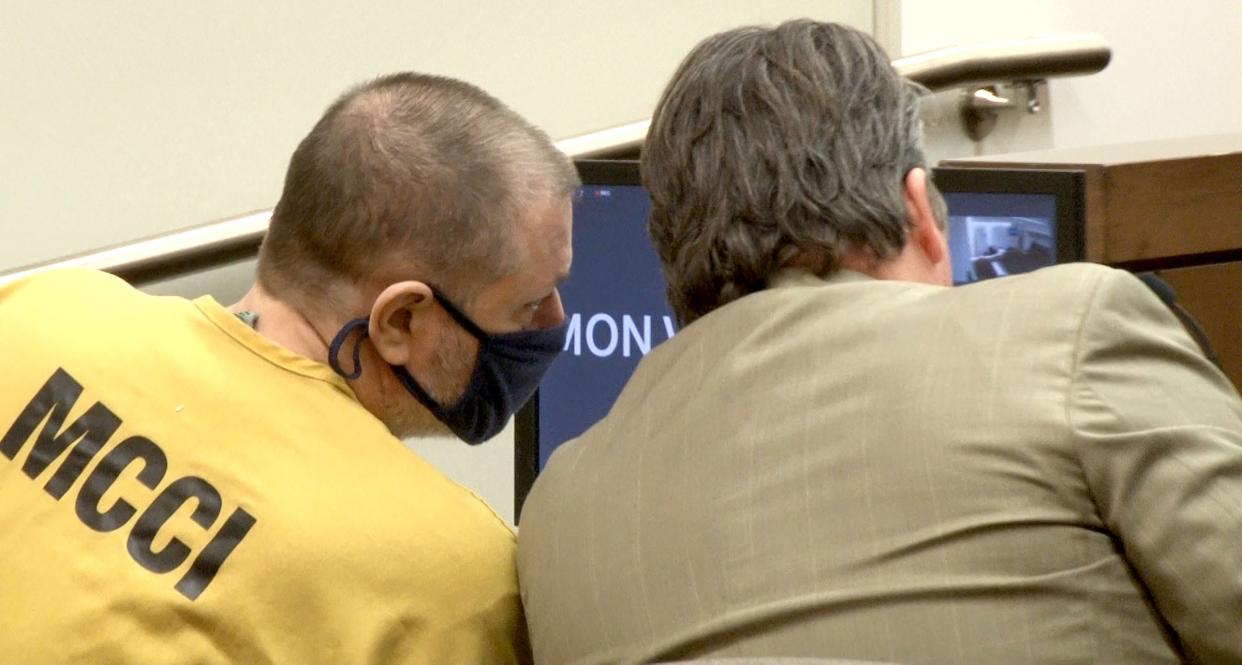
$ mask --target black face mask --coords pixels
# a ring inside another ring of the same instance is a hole
[[[439,404],[402,365],[389,365],[406,390],[461,439],[471,445],[480,443],[499,433],[513,414],[532,396],[545,372],[564,347],[567,324],[549,329],[497,334],[486,333],[433,287],[432,292],[437,301],[461,327],[478,340],[479,345],[477,358],[469,384],[460,399],[450,405]],[[364,317],[348,322],[334,338],[329,349],[329,363],[333,370],[348,379],[356,379],[361,375],[360,352],[361,343],[368,334],[369,318]],[[346,373],[339,363],[339,352],[351,333],[359,329],[363,330],[352,350],[354,372]]]

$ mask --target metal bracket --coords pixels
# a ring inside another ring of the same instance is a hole
[[[991,133],[1001,112],[1005,110],[1018,108],[1018,103],[1013,100],[1017,96],[1025,96],[1023,107],[1029,115],[1040,111],[1039,88],[1047,82],[1043,79],[1033,79],[1013,82],[1006,86],[994,85],[976,87],[965,91],[960,105],[961,115],[967,134],[975,141],[980,141]]]

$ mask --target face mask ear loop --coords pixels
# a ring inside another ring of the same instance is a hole
[[[450,301],[435,287],[431,287],[433,296],[446,312],[465,330],[477,339],[481,345],[487,345],[493,335],[483,330],[462,311]]]
[[[328,358],[330,367],[337,373],[347,379],[352,380],[360,377],[362,370],[360,359],[361,347],[362,342],[368,335],[369,318],[360,318],[348,322],[334,338],[330,345]],[[351,334],[360,327],[364,331],[359,336],[352,349],[352,358],[354,370],[352,373],[346,373],[339,363],[339,356],[341,348]]]

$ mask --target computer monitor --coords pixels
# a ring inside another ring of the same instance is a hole
[[[933,170],[933,180],[944,196],[949,210],[948,236],[954,283],[958,285],[1029,271],[1059,263],[1081,260],[1083,217],[1082,172],[980,168],[938,168]]]
[[[515,505],[518,512],[535,477],[557,445],[581,434],[605,415],[644,354],[676,333],[675,320],[666,298],[666,283],[646,225],[651,202],[640,181],[637,161],[580,161],[576,164],[583,183],[573,200],[573,260],[570,278],[559,288],[569,326],[564,353],[551,365],[537,393],[516,416]]]
[[[573,260],[571,276],[560,289],[569,326],[564,354],[550,367],[535,397],[516,415],[515,504],[518,513],[535,478],[557,446],[579,435],[604,416],[644,354],[676,333],[675,320],[666,299],[666,284],[646,226],[651,203],[640,182],[637,161],[582,161],[577,164],[583,184],[574,199]],[[1081,173],[1066,171],[1029,171],[943,167],[932,173],[948,204],[950,248],[956,282],[965,283],[1081,259],[1082,191]]]

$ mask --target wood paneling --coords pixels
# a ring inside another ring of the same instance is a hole
[[[1242,262],[1228,263],[1159,271],[1159,275],[1173,287],[1180,302],[1202,327],[1218,357],[1225,372],[1237,387],[1242,391]]]

